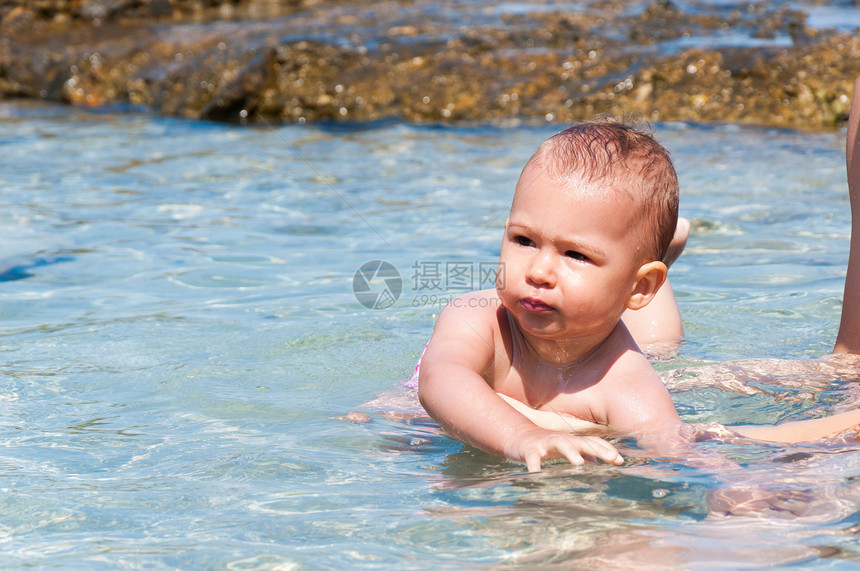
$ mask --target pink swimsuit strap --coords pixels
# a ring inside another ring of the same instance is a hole
[[[417,390],[418,386],[419,372],[422,358],[426,349],[426,345],[419,357],[415,367],[412,375],[409,380],[401,382],[403,386]]]

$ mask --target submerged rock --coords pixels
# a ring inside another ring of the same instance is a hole
[[[809,29],[804,13],[755,3],[687,14],[670,0],[653,0],[635,13],[619,0],[592,0],[580,11],[564,13],[542,4],[507,12],[493,3],[421,3],[408,0],[365,3],[301,0],[50,0],[20,1],[0,0],[0,97],[25,97],[89,106],[124,104],[147,107],[164,114],[222,121],[370,121],[393,118],[411,121],[488,121],[506,119],[571,122],[599,113],[640,114],[650,120],[748,123],[815,129],[832,127],[845,120],[854,80],[860,73],[860,41],[856,34]],[[735,47],[737,35],[748,38],[745,46]]]

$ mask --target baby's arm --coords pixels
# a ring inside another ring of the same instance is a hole
[[[684,455],[688,450],[690,442],[685,436],[684,425],[675,408],[671,395],[647,359],[639,352],[629,350],[617,358],[601,383],[604,388],[602,392],[608,426],[620,435],[634,437],[638,445],[650,456],[655,457]]]
[[[849,257],[843,301],[841,321],[834,352],[860,353],[860,137],[857,132],[860,128],[860,78],[856,83],[851,107],[847,132],[846,155],[847,175],[851,208],[852,230]]]
[[[432,337],[423,358],[419,374],[419,398],[426,411],[444,430],[457,439],[495,455],[526,463],[530,472],[540,470],[541,460],[563,457],[575,464],[582,464],[585,456],[618,464],[624,461],[612,446],[597,437],[571,435],[540,428],[501,399],[479,373],[491,367],[496,357],[494,350],[496,319],[492,304],[474,304],[482,307],[469,307],[469,303],[452,303],[441,313]],[[473,296],[488,295],[479,291]]]

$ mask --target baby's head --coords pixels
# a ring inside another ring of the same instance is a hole
[[[583,123],[557,134],[542,145],[525,166],[517,185],[500,252],[499,275],[506,276],[497,283],[497,293],[524,333],[536,338],[589,345],[595,340],[603,340],[616,328],[624,310],[645,308],[665,281],[667,268],[663,260],[677,224],[678,182],[667,152],[650,135],[611,120]]]
[[[612,119],[600,119],[573,126],[555,135],[543,143],[529,160],[524,170],[540,169],[556,182],[578,192],[596,192],[616,201],[619,208],[632,208],[636,210],[635,220],[639,222],[633,230],[639,243],[643,262],[661,260],[665,255],[677,225],[679,193],[677,176],[668,152],[652,135]]]

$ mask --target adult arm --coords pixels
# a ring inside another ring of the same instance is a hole
[[[784,443],[809,442],[828,437],[835,436],[860,424],[860,409],[858,409],[821,418],[787,422],[775,425],[749,425],[731,426],[730,429],[744,436],[759,440]]]
[[[839,331],[833,353],[845,352],[860,353],[860,137],[857,132],[860,128],[860,77],[855,86],[848,124],[846,146],[846,162],[851,211],[852,227],[850,248],[841,319]]]

